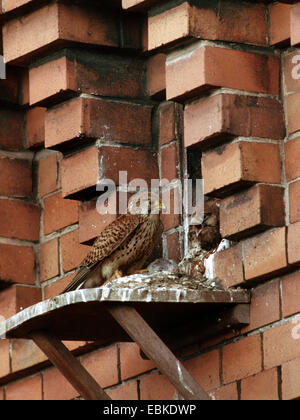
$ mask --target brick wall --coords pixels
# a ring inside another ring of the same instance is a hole
[[[231,0],[211,1],[106,0],[102,8],[97,1],[70,1],[4,0],[0,6],[0,25],[2,29],[0,48],[6,63],[6,79],[0,80],[0,315],[8,318],[23,308],[58,294],[70,281],[93,240],[115,216],[100,217],[96,210],[96,185],[101,179],[110,178],[118,183],[118,170],[128,170],[128,183],[135,178],[164,178],[169,180],[194,175],[186,163],[192,155],[197,174],[202,174],[206,197],[220,199],[220,229],[223,237],[230,240],[231,247],[218,253],[214,260],[215,275],[227,286],[252,288],[251,321],[248,327],[186,349],[180,353],[186,367],[214,399],[300,399],[299,299],[300,289],[300,168],[298,156],[300,152],[300,4],[294,1],[275,2],[269,1],[235,2]],[[143,360],[135,343],[122,343],[103,348],[89,342],[67,342],[69,347],[113,399],[172,399],[175,394],[174,388],[150,361]],[[30,340],[0,340],[0,399],[72,399],[78,396],[76,392]],[[184,256],[184,223],[179,215],[163,216],[165,229],[162,240],[163,254],[178,261]]]

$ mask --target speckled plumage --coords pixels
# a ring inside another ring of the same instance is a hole
[[[105,229],[95,241],[93,246],[81,264],[78,273],[63,293],[80,288],[87,288],[98,287],[111,279],[116,271],[121,271],[122,275],[128,275],[133,274],[142,268],[146,261],[151,255],[162,234],[163,229],[159,214],[128,214],[120,216]]]

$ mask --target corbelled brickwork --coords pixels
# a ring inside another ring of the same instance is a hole
[[[214,399],[299,399],[300,340],[300,271],[300,3],[296,1],[172,0],[77,0],[3,0],[0,4],[0,52],[6,61],[6,78],[0,81],[0,316],[7,318],[26,307],[57,295],[71,280],[94,239],[116,216],[100,216],[97,210],[97,184],[108,177],[119,185],[119,171],[127,171],[127,180],[176,179],[203,177],[205,197],[220,199],[220,230],[223,238],[230,240],[231,247],[216,254],[214,261],[215,274],[227,286],[252,288],[251,321],[249,326],[186,349],[179,354],[187,368]],[[118,343],[102,349],[89,342],[66,342],[68,346],[113,399],[173,399],[175,389],[150,361],[142,359],[135,343]],[[30,340],[0,340],[0,399],[74,399],[78,394]],[[163,215],[164,231],[161,244],[163,255],[180,262],[185,252],[185,222],[180,214]]]

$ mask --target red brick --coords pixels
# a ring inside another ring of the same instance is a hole
[[[83,52],[68,50],[63,50],[63,57],[51,56],[47,62],[39,63],[29,69],[30,91],[30,104],[50,104],[81,93],[105,96],[124,97],[130,97],[137,98],[145,96],[145,89],[146,71],[144,61],[135,57],[116,56],[100,54],[95,52],[92,53],[87,51]],[[47,80],[47,85],[43,82]]]
[[[291,7],[291,44],[292,46],[299,45],[300,43],[300,31],[299,27],[300,9],[300,5],[298,4],[296,4]]]
[[[109,12],[92,8],[84,8],[77,6],[52,3],[21,17],[23,19],[15,18],[5,23],[3,27],[3,49],[6,62],[24,63],[33,55],[51,48],[55,45],[67,44],[74,41],[80,43],[100,45],[115,47],[119,46],[119,33],[118,22],[114,15]],[[44,29],[45,21],[49,30],[45,33]]]
[[[77,391],[73,387],[67,379],[62,375],[58,369],[54,368],[50,368],[43,372],[43,384],[44,400],[70,400],[75,398],[79,396]]]
[[[189,47],[168,57],[166,69],[167,100],[183,100],[197,96],[202,92],[210,88],[221,87],[261,93],[278,94],[279,80],[279,63],[278,58],[272,56],[209,46],[201,46],[201,43]]]
[[[179,146],[177,142],[174,142],[162,148],[161,149],[161,178],[169,181],[170,182],[176,179],[176,180],[180,178],[180,174],[179,151]]]
[[[299,343],[299,316],[295,316],[292,320],[281,325],[275,326],[263,333],[264,364],[264,368],[267,369],[274,367],[300,356]]]
[[[291,7],[292,6],[288,4],[279,3],[270,5],[270,45],[278,45],[280,46],[285,45],[289,45],[290,41],[291,33],[290,25],[291,25],[290,19]]]
[[[299,242],[300,226],[300,222],[299,222],[289,225],[288,230],[287,240],[288,256],[288,261],[291,265],[292,264],[300,265],[300,246]]]
[[[12,285],[11,287],[5,290],[0,293],[0,314],[7,319],[24,309],[40,301],[41,301],[41,293],[40,289],[35,288],[22,285]]]
[[[20,104],[20,87],[19,74],[17,69],[13,67],[6,66],[6,79],[0,79],[0,103],[9,104],[7,103]]]
[[[8,340],[0,340],[0,378],[2,378],[10,374],[10,341]]]
[[[40,245],[40,281],[42,282],[46,280],[50,279],[59,275],[59,256],[58,239],[54,239]]]
[[[155,372],[148,375],[142,376],[140,379],[140,400],[172,400],[176,391],[174,387],[165,376],[157,372]]]
[[[299,272],[288,275],[282,279],[282,313],[283,317],[287,317],[296,313],[300,313],[300,304],[299,300],[300,286],[300,273]]]
[[[300,181],[296,181],[290,184],[289,185],[289,193],[290,213],[290,223],[294,223],[300,220],[300,210],[299,201],[300,185]]]
[[[5,199],[0,199],[0,235],[5,237],[22,239],[32,241],[39,241],[40,210],[40,208],[36,204],[27,202]]]
[[[43,145],[45,141],[45,122],[46,108],[40,107],[35,107],[28,110],[26,116],[26,120],[27,140],[29,148],[39,147]]]
[[[6,400],[42,400],[42,379],[40,375],[36,375],[28,378],[23,379],[13,383],[6,386]]]
[[[44,234],[48,234],[54,231],[58,231],[70,225],[74,224],[78,222],[78,202],[72,200],[64,199],[61,193],[57,193],[44,199]]]
[[[298,155],[299,157],[300,149],[300,137],[297,138],[292,140],[284,144],[285,150],[285,161],[286,177],[287,181],[290,181],[299,177],[300,177],[300,170],[299,163],[297,157]]]
[[[278,389],[278,378],[277,369],[272,369],[261,372],[256,375],[246,378],[241,381],[241,400],[270,400],[279,400]]]
[[[226,146],[222,146],[215,150],[204,153],[202,160],[202,173],[204,181],[204,194],[210,194],[214,196],[222,196],[242,186],[248,186],[254,183],[259,182],[277,184],[281,184],[281,162],[280,153],[278,145],[267,143],[237,142],[239,143],[230,144]]]
[[[159,0],[122,0],[122,5],[123,9],[129,9],[132,11],[142,11],[155,5],[159,3],[161,1]]]
[[[21,371],[28,368],[32,368],[34,366],[39,365],[47,360],[47,358],[43,352],[38,348],[32,340],[24,339],[13,339],[11,343],[11,368],[12,372],[16,372]]]
[[[111,143],[127,143],[151,146],[152,142],[151,129],[151,123],[152,107],[138,104],[120,102],[98,99],[76,98],[48,111],[46,116],[45,135],[45,146],[59,150],[65,148],[67,144],[73,140],[78,144],[78,140],[85,141],[98,138]]]
[[[237,380],[241,379],[260,372],[262,368],[261,340],[259,334],[247,337],[233,343],[224,346],[222,353],[223,361],[223,379],[225,384]]]
[[[0,156],[0,194],[2,195],[18,197],[30,197],[32,194],[32,165],[31,160],[23,159],[19,159],[2,155],[4,156]]]
[[[131,381],[123,384],[112,389],[106,391],[112,400],[118,400],[120,401],[125,400],[129,400],[133,401],[134,400],[138,400],[137,381]]]
[[[182,245],[179,233],[176,230],[175,232],[168,235],[167,234],[166,241],[168,253],[168,258],[178,263],[180,260],[181,262],[182,254]]]
[[[82,357],[82,364],[100,385],[100,386],[104,388],[115,384],[119,382],[118,373],[117,362],[118,364],[117,355],[117,347],[118,346],[114,345],[103,349],[98,350]]]
[[[226,250],[216,253],[214,259],[214,275],[221,280],[223,285],[227,287],[237,286],[243,284],[244,280],[243,267],[242,252],[242,248],[241,243]]]
[[[233,240],[237,240],[270,228],[285,225],[284,188],[280,187],[260,184],[222,200],[220,207],[220,232],[223,238]]]
[[[211,399],[216,400],[234,401],[238,400],[238,396],[237,385],[236,383],[232,383],[227,385],[226,385],[219,388],[213,391],[210,391],[209,394]]]
[[[220,361],[220,357],[219,350],[214,350],[191,359],[183,364],[189,372],[195,379],[206,391],[214,389],[220,386],[220,375],[219,371]]]
[[[244,255],[245,281],[263,279],[267,277],[273,277],[277,274],[283,272],[287,268],[286,245],[286,228],[277,228],[277,229],[263,233],[247,240],[244,243]]]
[[[0,146],[5,149],[14,150],[20,150],[24,149],[25,140],[24,125],[24,115],[23,111],[14,110],[10,109],[0,109]]]
[[[216,0],[211,2],[211,7],[191,6],[186,1],[182,4],[155,15],[149,17],[149,50],[168,44],[181,41],[187,38],[218,40],[228,41],[261,45],[266,45],[268,32],[266,16],[266,7],[263,5],[239,5],[239,7],[225,2],[220,5]]]
[[[101,173],[101,180],[108,179],[114,181],[116,185],[119,185],[119,171],[127,171],[128,183],[134,179],[141,178],[145,180],[150,187],[151,179],[158,179],[157,153],[149,150],[141,150],[123,147],[123,148],[102,145],[98,147],[92,147],[62,160],[62,188],[64,197],[80,198],[85,191],[84,197],[86,197],[86,191],[91,191],[95,192],[95,188],[99,179],[99,173]]]
[[[176,111],[177,105],[173,102],[163,102],[159,107],[159,136],[160,146],[173,140],[175,140],[176,136]]]
[[[4,10],[6,13],[13,10],[18,8],[22,6],[31,2],[33,1],[31,0],[5,0],[4,6]]]
[[[150,360],[144,360],[140,355],[140,350],[139,346],[135,343],[120,343],[120,361],[121,377],[121,381],[141,374],[142,373],[146,372],[155,368],[154,363]]]
[[[166,68],[165,70],[166,62],[166,55],[162,53],[150,57],[148,61],[148,90],[150,96],[156,96],[161,97],[165,93],[166,87]]]
[[[300,92],[299,92],[292,94],[287,97],[287,103],[288,125],[288,130],[289,134],[292,134],[300,130],[299,116],[300,104]]]
[[[58,295],[70,284],[72,280],[75,276],[75,274],[71,274],[73,275],[70,275],[55,281],[44,287],[44,300],[45,300],[49,299]]]
[[[252,289],[250,311],[250,324],[242,329],[242,333],[248,332],[277,321],[280,319],[280,291],[279,289],[280,285],[278,280],[277,280],[261,285],[257,286],[256,288]]]
[[[82,261],[86,256],[90,248],[90,247],[83,245],[79,244],[79,234],[78,229],[62,236],[61,241],[62,264],[64,272],[67,272],[78,267]]]
[[[178,189],[171,189],[168,193],[166,190],[166,193],[169,199],[165,198],[165,193],[162,194],[162,199],[167,210],[167,214],[161,214],[161,220],[163,224],[164,228],[164,231],[167,231],[173,228],[174,228],[178,227],[181,223],[181,217],[180,212],[181,208],[179,208],[180,204],[180,201],[178,201]],[[171,200],[168,203],[168,199]]]
[[[57,158],[56,154],[53,154],[39,160],[38,175],[38,197],[42,197],[45,195],[55,191],[57,188],[57,179],[58,175],[57,164]]]
[[[196,146],[201,147],[211,146],[226,139],[240,136],[281,139],[285,137],[286,132],[284,119],[283,108],[279,101],[268,98],[260,98],[251,96],[224,94],[219,94],[214,96],[206,98],[185,107],[184,118],[184,139],[186,147]]]
[[[300,368],[300,357],[282,364],[282,400],[288,400],[299,399],[300,395],[300,386],[299,382]]]
[[[284,87],[286,93],[296,92],[296,91],[300,90],[300,50],[298,49],[284,55],[283,62]]]
[[[32,247],[28,246],[18,246],[12,245],[0,244],[0,278],[3,280],[9,280],[17,283],[26,284],[35,284],[34,274],[35,260],[35,255]],[[16,261],[18,262],[16,265]]]

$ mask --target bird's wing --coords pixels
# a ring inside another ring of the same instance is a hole
[[[145,219],[139,215],[121,215],[103,230],[99,236],[95,241],[93,246],[81,264],[78,273],[71,282],[64,290],[62,294],[75,289],[82,283],[96,266],[106,257],[116,250],[137,227]]]
[[[117,249],[126,239],[143,221],[144,217],[140,215],[122,215],[118,217],[118,218],[105,228],[105,229],[99,236],[94,243],[92,248],[84,260],[81,265],[87,267],[92,268],[94,265],[99,263]]]

